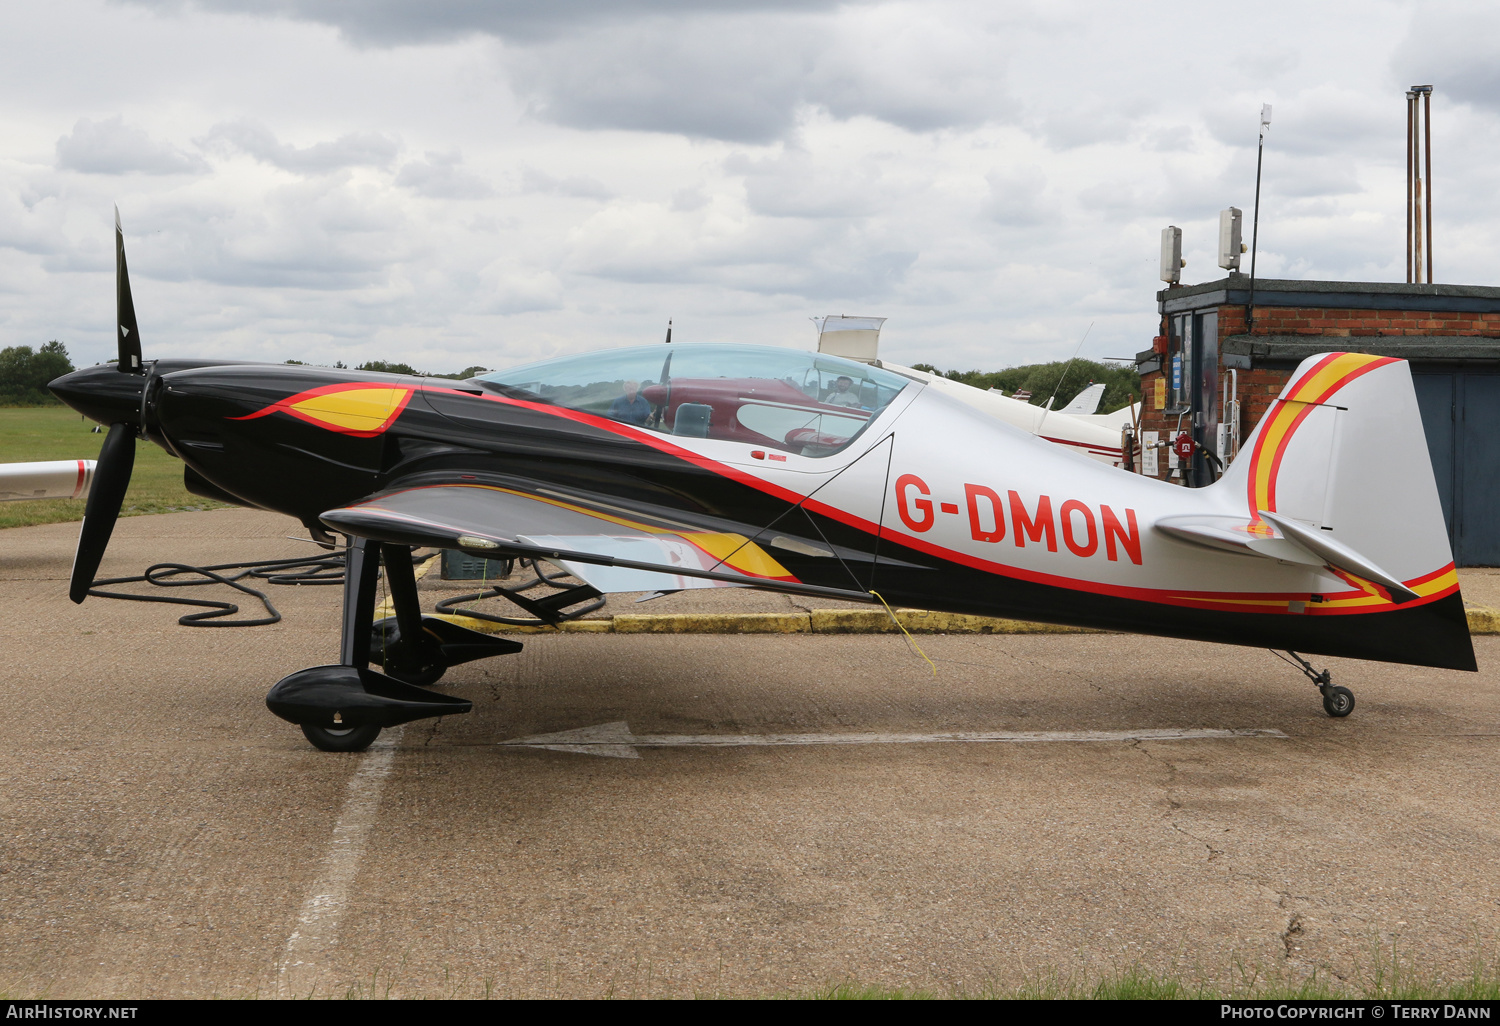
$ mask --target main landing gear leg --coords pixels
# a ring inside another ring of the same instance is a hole
[[[340,665],[361,669],[369,665],[369,640],[371,635],[379,565],[378,544],[370,540],[350,536],[346,553],[346,572],[344,585],[340,659]],[[308,741],[320,750],[334,752],[353,752],[365,750],[379,735],[381,727],[377,725],[343,726],[338,722],[343,717],[337,713],[335,722],[328,726],[303,722],[299,725]]]
[[[284,678],[272,688],[266,699],[270,712],[299,726],[311,744],[326,751],[349,752],[366,749],[383,729],[420,719],[470,712],[470,700],[427,690],[417,684],[434,682],[447,666],[522,650],[521,642],[487,635],[421,614],[409,551],[405,546],[382,546],[367,540],[351,537],[348,548],[339,664],[306,668]],[[376,624],[372,622],[382,553],[397,615]],[[380,662],[386,673],[370,668],[372,660]]]
[[[1312,665],[1296,653],[1288,650],[1288,654],[1292,657],[1298,667],[1313,683],[1321,692],[1324,709],[1329,716],[1337,718],[1347,717],[1354,710],[1355,700],[1352,691],[1345,687],[1333,685],[1331,679],[1331,671],[1325,669],[1320,672],[1315,671]]]
[[[385,673],[399,680],[424,687],[437,683],[447,668],[438,642],[425,631],[410,549],[404,545],[382,544],[379,548],[396,616],[372,625],[370,658],[380,664]]]

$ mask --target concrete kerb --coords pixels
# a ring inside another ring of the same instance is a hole
[[[1481,606],[1467,606],[1466,611],[1470,633],[1487,635],[1500,634],[1500,610]]]

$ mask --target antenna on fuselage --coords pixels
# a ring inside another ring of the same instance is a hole
[[[1037,432],[1040,431],[1041,424],[1045,422],[1046,414],[1051,411],[1053,403],[1063,383],[1072,364],[1077,358],[1089,333],[1090,333],[1095,322],[1091,322],[1082,337],[1073,355],[1065,365],[1060,377],[1045,405],[1042,420],[1038,422]]]
[[[672,320],[669,319],[665,340],[665,344],[670,344],[672,340]]]

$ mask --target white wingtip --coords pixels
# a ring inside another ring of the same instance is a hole
[[[116,231],[122,233],[122,228],[119,210],[117,204],[114,207],[114,218]]]

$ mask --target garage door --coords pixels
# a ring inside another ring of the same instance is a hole
[[[1456,561],[1459,566],[1500,566],[1500,374],[1467,370],[1443,371],[1414,368],[1414,380],[1441,501]]]

